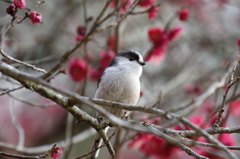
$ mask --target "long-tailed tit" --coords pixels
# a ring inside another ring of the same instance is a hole
[[[126,104],[135,105],[139,99],[140,93],[140,77],[142,73],[142,67],[145,63],[142,57],[139,53],[135,51],[130,50],[128,51],[124,51],[118,54],[111,62],[108,68],[104,72],[98,83],[98,88],[94,97],[97,98],[117,102]],[[105,109],[111,113],[118,117],[123,117],[126,111],[116,108],[106,107]],[[101,140],[100,135],[96,134],[93,141],[92,145],[90,150],[93,150],[101,145]],[[90,155],[89,158],[94,158],[94,155]],[[96,152],[95,156],[96,158],[99,152]],[[105,130],[107,133],[108,126]]]

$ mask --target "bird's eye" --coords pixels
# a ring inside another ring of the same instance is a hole
[[[133,58],[129,58],[130,62],[131,61],[135,60]]]

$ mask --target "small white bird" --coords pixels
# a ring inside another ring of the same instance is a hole
[[[135,105],[139,99],[140,93],[140,77],[142,73],[142,67],[145,63],[141,55],[137,51],[127,50],[129,51],[124,51],[118,54],[111,62],[108,68],[104,72],[98,83],[98,88],[95,95],[95,98],[107,100],[126,104]],[[116,116],[122,118],[126,111],[120,109],[107,107],[105,109]],[[94,138],[93,142],[90,148],[90,152],[96,148],[101,145],[101,141],[100,137],[97,133]],[[97,157],[99,152],[96,152],[95,157],[94,154],[88,156],[91,158]],[[105,130],[107,133],[108,126]]]

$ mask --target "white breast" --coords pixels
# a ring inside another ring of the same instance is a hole
[[[96,92],[95,97],[96,98],[112,101],[123,103],[127,104],[134,105],[136,104],[139,98],[140,92],[140,76],[142,71],[141,67],[130,69],[126,67],[110,67],[105,70],[105,71],[104,75],[103,75],[99,84],[99,87]],[[105,108],[109,111],[117,116],[119,116],[123,115],[121,110],[114,108]]]

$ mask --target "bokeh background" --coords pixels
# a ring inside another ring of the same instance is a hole
[[[172,107],[176,107],[185,102],[195,98],[202,93],[215,81],[222,77],[227,68],[228,64],[236,58],[238,53],[238,48],[237,41],[240,37],[240,1],[236,0],[167,0],[157,1],[155,2],[160,3],[158,15],[154,20],[149,20],[147,14],[130,15],[121,23],[119,31],[119,50],[135,50],[141,53],[145,58],[152,45],[148,37],[148,30],[151,28],[164,28],[174,14],[182,8],[188,8],[190,17],[188,21],[183,22],[176,18],[170,22],[170,28],[181,26],[184,30],[180,37],[170,43],[164,59],[157,64],[148,62],[144,69],[141,81],[143,94],[139,101],[138,105],[151,105],[156,102],[160,94],[162,94],[162,99],[160,108],[166,110]],[[3,37],[2,45],[6,53],[22,61],[35,61],[44,58],[47,60],[35,65],[48,71],[58,61],[60,57],[76,43],[77,26],[85,26],[83,0],[46,0],[36,11],[42,14],[43,19],[43,23],[33,25],[27,19],[20,24],[15,26]],[[24,146],[31,147],[54,143],[65,139],[68,113],[59,106],[31,91],[23,89],[11,93],[12,97],[8,95],[4,95],[0,96],[0,141],[17,145],[19,142],[19,134],[13,123],[13,118],[18,121],[22,128],[24,133]],[[72,80],[69,74],[69,63],[65,64],[66,74],[58,74],[51,82],[52,84],[63,89],[71,90],[79,93],[85,96],[93,97],[97,87],[97,81],[90,81],[89,76],[85,82],[76,82]],[[96,34],[86,47],[88,56],[92,58],[88,64],[92,69],[99,67],[100,52],[106,50],[108,37],[114,33],[114,28]],[[76,157],[86,153],[91,140],[91,134],[78,143],[73,145],[68,158]],[[105,1],[88,0],[85,2],[86,6],[87,17],[96,18],[103,6]],[[0,3],[0,26],[3,31],[8,26],[11,21],[11,16],[7,15],[5,11],[9,4],[8,2],[2,0]],[[134,150],[127,150],[126,145],[121,151],[119,158],[139,158],[144,156]],[[224,91],[223,89],[210,98],[203,104],[212,104],[213,108],[221,103]],[[13,84],[9,82],[7,77],[1,76],[0,83],[1,90],[18,87],[18,83]],[[78,124],[73,119],[73,136],[78,134],[89,128],[86,124],[82,123]],[[86,51],[82,46],[74,53],[73,57],[80,58],[84,58]],[[235,126],[239,124],[236,117],[229,117],[228,126]],[[32,74],[40,74],[30,69],[14,64],[20,70]],[[37,2],[36,0],[27,0],[27,6],[33,9]],[[189,86],[198,87],[199,92],[188,93]],[[133,118],[137,119],[147,116],[147,114],[135,113]],[[93,115],[96,113],[82,104],[82,109]],[[191,116],[202,113],[202,116],[206,116],[202,110],[198,108]],[[39,106],[32,106],[24,102],[20,102],[19,99],[41,105]],[[19,10],[18,15],[23,17],[26,10]],[[88,30],[93,21],[88,22],[86,27]],[[40,107],[45,104],[53,104],[46,108]],[[114,17],[103,24],[107,25],[110,21],[114,21]],[[236,142],[239,140],[239,135],[234,135]],[[140,11],[145,10],[137,6],[136,11]],[[108,12],[112,10],[109,6]]]

